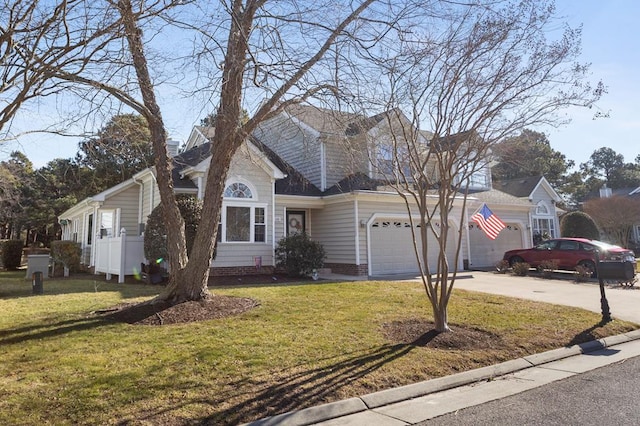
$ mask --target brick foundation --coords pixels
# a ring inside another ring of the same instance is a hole
[[[325,263],[324,268],[331,269],[331,272],[337,274],[349,275],[360,276],[368,276],[368,265],[366,264],[357,265],[353,264],[331,263]]]
[[[264,266],[257,268],[254,266],[238,266],[236,267],[215,267],[211,268],[210,272],[210,276],[226,276],[259,275],[269,275],[274,273],[274,266]]]

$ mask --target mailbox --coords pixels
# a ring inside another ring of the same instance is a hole
[[[635,275],[635,271],[633,263],[628,261],[623,262],[615,261],[602,261],[598,263],[598,277],[605,280],[609,279],[614,280],[618,280],[629,281],[633,279]]]

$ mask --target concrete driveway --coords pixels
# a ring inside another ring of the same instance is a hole
[[[492,272],[473,271],[469,273],[462,273],[456,280],[454,289],[461,289],[508,296],[518,298],[583,308],[594,312],[601,313],[599,285],[597,279],[586,283],[576,283],[570,275],[563,278],[546,279],[537,277],[522,277]],[[612,317],[633,322],[640,324],[640,284],[631,287],[614,284],[605,284],[605,291]]]

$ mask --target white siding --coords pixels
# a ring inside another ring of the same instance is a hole
[[[159,191],[155,180],[151,174],[145,176],[142,182],[142,206],[141,219],[142,223],[146,223],[151,212],[160,202]]]
[[[231,183],[235,181],[246,182],[255,192],[250,203],[245,205],[250,205],[254,202],[260,207],[265,207],[266,238],[264,242],[251,243],[247,242],[218,243],[216,257],[212,263],[212,267],[255,266],[255,258],[259,255],[262,259],[262,265],[273,265],[272,226],[272,195],[273,185],[271,176],[260,166],[257,158],[248,155],[242,151],[238,151],[232,162],[226,182]],[[223,200],[223,209],[228,203],[233,204],[233,200]]]
[[[326,263],[356,264],[355,241],[355,232],[356,220],[354,212],[354,200],[347,200],[343,202],[328,204],[325,208],[313,211],[312,226],[312,233],[313,239],[322,243],[327,253]]]
[[[541,200],[544,200],[548,205],[552,205],[553,200],[552,198],[544,188],[543,185],[539,185],[533,192],[531,195],[532,201],[533,199],[534,204]]]
[[[139,185],[135,185],[127,189],[118,193],[111,197],[107,198],[100,209],[101,211],[113,209],[112,210],[120,209],[119,228],[114,230],[114,236],[118,236],[121,229],[125,228],[128,236],[134,236],[139,235],[138,222],[139,196]]]

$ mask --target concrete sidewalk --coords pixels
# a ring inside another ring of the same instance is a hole
[[[398,426],[414,424],[465,408],[509,396],[633,357],[640,356],[640,329],[632,332],[566,348],[562,348],[505,362],[500,364],[358,397],[287,413],[249,423],[252,426],[278,425],[287,426],[317,425],[328,426]]]

